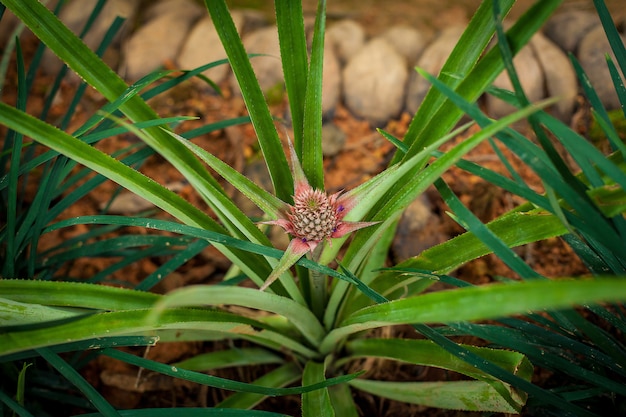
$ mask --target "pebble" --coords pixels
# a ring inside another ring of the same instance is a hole
[[[267,27],[255,30],[244,36],[243,43],[245,50],[250,54],[263,54],[267,56],[257,56],[250,59],[255,74],[261,87],[264,92],[284,82],[277,28],[274,26]],[[233,74],[230,78],[230,85],[234,93],[241,95],[241,90]]]
[[[143,211],[155,209],[155,205],[134,193],[124,191],[119,194],[108,207],[104,202],[100,207],[101,210],[107,209],[107,214],[115,214],[130,215],[137,214]],[[172,191],[177,192],[181,191],[186,184],[184,181],[180,181],[178,182],[174,182],[166,185],[167,188]]]
[[[346,134],[338,127],[334,124],[329,122],[330,123],[324,123],[322,127],[322,143],[323,155],[326,157],[332,157],[340,153],[344,147],[346,142]]]
[[[226,58],[226,53],[210,16],[206,16],[196,23],[190,32],[178,57],[177,61],[180,68],[190,70],[209,63]],[[228,64],[212,67],[202,73],[215,83],[219,84],[226,79],[230,72],[230,68]],[[240,32],[241,23],[237,27],[237,22],[234,23]]]
[[[552,110],[553,114],[561,120],[567,123],[571,120],[576,101],[577,85],[577,79],[572,65],[569,59],[563,51],[558,46],[543,35],[539,33],[531,38],[530,46],[533,50],[539,65],[545,77],[546,97],[560,97],[559,102],[554,105]]]
[[[402,215],[398,224],[396,233],[393,240],[391,249],[396,262],[401,262],[419,254],[423,251],[433,246],[446,240],[442,231],[442,225],[438,217],[433,213],[432,204],[426,195],[422,194],[411,203],[406,209]]]
[[[582,39],[586,34],[600,23],[598,16],[593,12],[577,10],[572,10],[561,13],[558,13],[551,17],[545,26],[544,31],[545,35],[555,43],[563,50],[567,52],[576,52]]]
[[[139,5],[138,0],[108,0],[102,9],[98,17],[83,38],[83,42],[92,50],[96,50],[113,22],[119,16],[125,18],[122,28],[118,32],[113,42],[109,47],[103,58],[110,67],[117,68],[119,61],[119,53],[120,43],[127,32]],[[74,33],[79,35],[98,0],[84,0],[80,2],[69,2],[60,10],[59,19]],[[42,58],[41,66],[46,74],[55,74],[62,68],[62,62],[47,48]],[[80,79],[75,74],[71,72],[70,80],[76,82]]]
[[[352,56],[358,52],[364,46],[366,38],[365,32],[362,26],[353,20],[345,19],[329,26],[325,35],[325,41],[326,45],[334,49],[341,64],[345,65]]]
[[[605,57],[608,52],[614,63],[616,63],[614,54],[612,52],[604,31],[602,26],[598,25],[585,34],[579,46],[578,53],[578,58],[592,85],[607,110],[620,109],[620,103],[612,81]],[[626,42],[626,38],[622,35],[622,42]]]
[[[359,52],[350,59],[343,71],[343,91],[346,107],[356,116],[367,120],[374,126],[384,126],[389,120],[399,116],[403,106],[405,87],[408,77],[407,64],[403,57],[383,38],[375,38],[367,43]]]
[[[124,50],[124,60],[121,72],[127,79],[134,81],[159,68],[169,61],[174,63],[192,24],[206,13],[194,0],[164,0],[154,5],[161,11],[152,13],[153,18],[139,27],[126,44]]]
[[[323,66],[322,97],[322,114],[324,119],[331,118],[340,99],[342,76],[340,63],[333,49],[331,48],[325,48],[323,58],[324,62]]]
[[[521,85],[528,99],[531,103],[539,100],[544,97],[544,75],[541,67],[530,45],[525,45],[512,60],[515,67]],[[515,111],[515,107],[491,95],[486,95],[485,100],[488,114],[494,118],[500,118]],[[505,70],[492,82],[495,87],[507,90],[512,92],[513,88],[508,74]]]
[[[427,46],[414,66],[420,67],[432,75],[437,76],[464,30],[466,26],[451,26],[439,34],[432,43]],[[408,112],[412,114],[416,113],[431,85],[427,80],[422,77],[415,71],[411,71],[406,100],[406,108]]]
[[[397,52],[401,54],[409,65],[416,63],[419,57],[427,45],[428,40],[426,35],[414,28],[404,25],[399,25],[391,28],[384,32],[381,36],[391,44],[395,48]]]

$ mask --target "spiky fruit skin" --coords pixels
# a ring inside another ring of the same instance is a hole
[[[303,239],[307,241],[321,241],[330,237],[335,231],[340,220],[338,207],[336,207],[336,203],[325,193],[319,190],[309,188],[299,195],[294,196],[295,201],[288,215],[289,219],[292,223],[295,237]]]

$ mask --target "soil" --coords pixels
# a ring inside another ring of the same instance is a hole
[[[144,372],[140,379],[135,368],[106,357],[99,357],[83,370],[84,375],[115,406],[121,408],[213,406],[223,399],[227,393],[190,383]],[[355,118],[340,105],[332,121],[348,136],[345,149],[339,154],[325,161],[326,185],[329,190],[350,189],[384,169],[394,149],[365,122]],[[184,122],[177,130],[184,131],[209,123],[246,114],[241,98],[230,96],[226,88],[224,97],[204,93],[190,84],[183,85],[150,102],[161,116],[184,115],[199,116],[198,120]],[[522,203],[520,199],[454,167],[443,176],[454,192],[484,221],[488,221]],[[194,142],[240,170],[249,162],[259,157],[254,132],[249,124],[226,129],[197,138]],[[569,247],[556,238],[517,249],[518,253],[539,273],[552,277],[585,275],[587,271]],[[155,290],[162,293],[189,284],[215,282],[223,278],[229,263],[214,250],[208,249],[162,282]],[[356,399],[363,416],[435,416],[480,415],[474,413],[429,409],[358,393]],[[148,350],[128,349],[138,354],[167,363],[178,361],[198,353],[227,347],[225,342],[213,343],[182,343],[162,344]],[[476,284],[488,283],[498,276],[514,277],[510,270],[494,256],[487,256],[463,266],[454,275]],[[98,213],[117,188],[113,183],[105,183],[87,197],[65,211],[60,217],[65,218]],[[159,156],[153,156],[140,170],[163,185],[185,180]],[[131,286],[156,269],[165,260],[149,257],[124,269],[113,277]],[[447,208],[434,189],[428,189],[427,193],[439,222],[437,233],[447,238],[457,235],[463,230],[445,214]],[[375,377],[383,379],[390,376],[395,380],[416,379],[415,368],[376,360],[368,365]],[[371,13],[374,2],[358,2],[364,11],[359,15],[362,20],[384,26],[387,19],[407,19],[407,11],[415,7],[404,1],[404,7],[384,8],[394,13],[380,15]],[[84,259],[69,266],[63,273],[74,278],[89,278],[117,260],[103,259]],[[104,103],[103,98],[89,89],[66,131],[72,131]],[[298,397],[280,397],[265,401],[259,408],[294,415],[301,414]],[[55,100],[48,120],[54,124],[63,116],[73,96],[74,86],[65,83]],[[500,172],[506,172],[486,142],[468,155],[469,159]],[[37,115],[41,110],[46,90],[53,80],[40,74],[29,100],[29,113]],[[216,371],[215,375],[242,381],[251,381],[268,370],[265,366],[251,369],[228,369]],[[137,141],[131,135],[125,135],[101,141],[97,146],[108,154]],[[85,230],[77,228],[47,235],[42,242],[42,250],[81,233]],[[411,118],[409,114],[403,114],[401,118],[390,122],[384,129],[398,137],[403,137]],[[541,191],[541,183],[523,164],[517,164],[518,173],[537,191]],[[183,185],[180,194],[196,206],[210,211],[189,185]],[[428,368],[417,375],[421,381],[452,377]],[[411,329],[401,327],[380,330],[388,335],[411,337]],[[15,104],[15,85],[9,84],[4,89],[3,101]],[[435,15],[440,9],[441,1],[421,0]],[[272,114],[282,117],[287,113],[283,102],[272,106]],[[535,382],[549,384],[551,375],[538,370]],[[346,14],[351,9],[346,1],[344,10],[329,8],[330,16]],[[451,19],[461,14],[456,4],[446,11]],[[234,189],[223,184],[230,195],[234,195]],[[437,25],[444,25],[443,20],[433,21]],[[26,53],[33,50],[25,44]],[[461,135],[453,143],[463,140]],[[478,0],[465,3],[479,4]]]

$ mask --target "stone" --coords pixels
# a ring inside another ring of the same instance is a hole
[[[193,23],[206,13],[194,0],[165,0],[152,7],[158,7],[158,13],[154,12],[149,13],[152,18],[140,26],[124,46],[124,61],[120,72],[129,80],[134,81],[161,67],[168,62],[174,62]]]
[[[549,19],[543,30],[545,35],[562,49],[567,52],[576,52],[581,41],[585,34],[601,23],[596,13],[587,11],[577,10],[569,10],[555,15]]]
[[[275,87],[280,83],[284,83],[284,79],[280,54],[280,47],[276,25],[252,31],[243,38],[243,45],[248,54],[262,54],[267,56],[257,56],[250,59],[253,69],[262,91],[265,92]],[[230,84],[234,94],[241,95],[241,90],[233,74],[230,78]]]
[[[338,154],[344,148],[346,141],[346,134],[333,123],[324,123],[322,127],[322,143],[323,155],[326,157],[332,157]]]
[[[366,35],[364,29],[360,24],[352,20],[346,19],[329,26],[326,31],[325,38],[326,45],[334,49],[341,64],[345,65],[351,57],[359,51],[365,45]]]
[[[180,54],[177,59],[178,66],[182,69],[191,70],[206,64],[227,58],[227,56],[224,48],[210,16],[206,16],[195,24],[185,41]],[[202,74],[218,85],[226,79],[230,71],[230,67],[227,63],[205,70]],[[238,31],[241,32],[242,21],[234,21]]]
[[[341,91],[341,69],[339,61],[333,49],[328,47],[324,48],[323,67],[322,98],[322,114],[324,118],[331,118],[340,99]]]
[[[553,114],[561,120],[568,123],[571,119],[576,102],[576,98],[578,93],[578,84],[575,72],[571,63],[567,56],[560,48],[541,33],[538,33],[531,38],[530,47],[532,48],[545,77],[545,86],[548,97],[560,97],[559,102],[554,105],[552,109]]]
[[[396,233],[393,240],[391,249],[395,260],[398,263],[420,254],[421,252],[446,240],[442,230],[442,225],[440,220],[433,212],[432,204],[426,195],[422,194],[417,198],[407,207],[402,215],[398,224]]]
[[[271,192],[273,189],[272,182],[265,163],[263,159],[257,159],[245,165],[242,172],[243,175],[267,191]],[[264,213],[251,201],[241,193],[238,192],[234,195],[233,200],[238,207],[249,217],[257,219],[261,219]]]
[[[208,14],[195,24],[185,41],[177,61],[178,65],[183,69],[190,70],[206,64],[227,58],[225,50],[211,18]],[[231,16],[235,25],[236,29],[240,36],[247,32],[254,30],[266,25],[267,21],[262,13],[258,11],[243,9],[245,10],[232,10]],[[218,85],[226,79],[230,73],[230,67],[227,63],[209,69],[203,72],[204,75]],[[205,87],[208,85],[203,81],[196,78],[197,84]]]
[[[83,38],[83,42],[93,51],[97,49],[111,25],[118,16],[126,19],[122,27],[117,33],[115,38],[103,58],[108,65],[115,69],[119,62],[119,47],[122,39],[126,37],[129,30],[129,25],[137,11],[139,4],[138,0],[109,0],[102,9],[98,17],[88,32]],[[69,1],[60,11],[59,18],[72,32],[78,35],[82,30],[98,0]],[[47,48],[42,58],[41,67],[46,74],[56,74],[64,64]],[[75,74],[68,80],[78,82],[79,78]]]
[[[579,61],[601,101],[608,111],[620,108],[620,103],[612,81],[605,57],[605,54],[609,54],[615,64],[616,62],[605,33],[602,26],[598,25],[587,33],[583,38],[580,43],[578,51],[578,57]],[[622,42],[626,42],[626,38],[622,35]]]
[[[427,46],[415,64],[409,63],[411,67],[417,66],[423,69],[432,75],[437,76],[463,33],[465,26],[451,26],[437,35],[434,41]],[[427,80],[422,77],[415,71],[411,71],[406,100],[406,108],[408,112],[412,114],[416,113],[431,85]]]
[[[398,116],[402,110],[408,75],[407,64],[403,57],[383,38],[375,38],[369,42],[355,55],[349,61],[343,71],[343,93],[346,106],[355,116],[366,119],[374,126],[384,126],[389,120]]]
[[[131,215],[139,213],[143,211],[155,209],[155,207],[152,203],[132,192],[124,191],[117,196],[109,206],[107,202],[103,202],[100,206],[101,210],[107,209],[107,214],[114,214]],[[186,183],[181,181],[168,184],[165,186],[170,190],[176,192],[180,192]]]
[[[381,36],[385,39],[406,59],[407,63],[415,63],[426,46],[427,42],[427,37],[421,32],[414,28],[403,25],[399,25],[391,28],[384,32]]]
[[[513,63],[518,75],[520,83],[529,101],[534,102],[545,97],[544,84],[545,80],[542,68],[531,47],[526,44],[517,54],[513,59]],[[485,100],[487,112],[490,116],[497,119],[516,111],[515,107],[491,95],[486,95]],[[507,72],[503,70],[493,82],[493,86],[499,88],[512,91],[513,89]]]

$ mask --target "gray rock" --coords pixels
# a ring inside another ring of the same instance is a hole
[[[421,32],[414,28],[407,26],[401,25],[399,26],[395,26],[384,32],[381,36],[385,39],[406,59],[407,63],[412,64],[416,62],[426,46],[427,42],[427,37]]]
[[[346,107],[356,116],[368,120],[373,126],[381,126],[385,124],[391,119],[398,116],[402,109],[408,74],[406,61],[387,41],[381,38],[376,38],[369,42],[355,55],[349,61],[343,71],[343,90]]]
[[[264,189],[271,192],[273,188],[271,180],[265,162],[261,159],[257,159],[245,165],[243,169],[242,174]],[[233,199],[236,204],[248,217],[260,219],[264,213],[257,206],[241,193],[237,192]]]
[[[155,207],[152,203],[137,195],[131,192],[126,192],[126,191],[119,194],[113,201],[110,206],[107,207],[107,202],[101,203],[100,208],[101,210],[108,208],[107,212],[110,214],[119,214],[130,215],[139,213],[143,211],[155,209]],[[179,181],[181,182],[176,182],[166,185],[168,189],[175,192],[180,192],[185,185],[185,182]]]
[[[325,123],[322,127],[322,141],[323,155],[327,157],[331,157],[336,155],[342,150],[345,145],[346,141],[346,134],[340,129],[332,123]]]
[[[600,24],[598,16],[593,12],[577,10],[570,10],[565,12],[555,14],[546,24],[544,30],[545,35],[555,43],[563,50],[567,52],[576,52],[580,42],[585,35],[596,26]]]
[[[284,82],[282,67],[280,56],[280,49],[276,25],[252,31],[243,38],[243,44],[246,51],[250,54],[263,54],[267,56],[259,56],[251,58],[252,67],[261,87],[262,91],[266,91],[274,87],[278,84]],[[233,92],[240,95],[241,91],[234,75],[230,79],[230,84]]]
[[[364,46],[366,38],[365,32],[362,26],[355,21],[346,19],[338,22],[329,26],[325,35],[325,43],[334,49],[341,64],[345,65],[351,57],[355,54]]]
[[[545,97],[544,88],[544,84],[545,80],[542,68],[531,47],[526,44],[517,54],[513,59],[513,63],[515,67],[522,87],[529,101],[533,102]],[[486,102],[487,112],[491,117],[500,118],[515,111],[515,107],[491,95],[486,95]],[[499,88],[511,91],[513,88],[507,72],[503,71],[494,81],[493,85]]]
[[[206,16],[195,24],[185,41],[177,61],[179,66],[183,69],[190,70],[203,65],[223,59],[227,57],[226,53],[210,16]],[[229,73],[230,69],[229,64],[224,64],[209,69],[203,72],[203,74],[217,84],[225,80]],[[234,16],[232,16],[238,31],[240,32],[243,21],[241,18],[236,20]]]
[[[426,195],[422,194],[407,207],[398,224],[397,230],[392,243],[392,252],[397,263],[401,262],[411,257],[419,255],[422,251],[446,240],[441,230],[442,226],[440,220],[434,214],[432,210],[432,204]]]
[[[416,66],[421,68],[433,75],[437,76],[453,49],[456,45],[465,28],[464,26],[451,26],[437,36],[433,42],[426,47],[415,65],[410,63],[411,67]],[[406,108],[408,112],[412,114],[416,113],[431,85],[427,80],[422,77],[415,71],[411,71],[406,100]]]
[[[615,64],[615,57],[611,49],[602,26],[598,25],[587,33],[581,41],[578,51],[578,58],[590,81],[601,101],[608,110],[618,109],[620,105],[615,88],[612,82],[604,54],[609,54]],[[626,43],[626,38],[622,35],[622,41]]]
[[[149,13],[151,19],[141,26],[132,36],[124,47],[124,61],[121,73],[128,79],[134,81],[162,66],[169,61],[174,62],[190,29],[195,21],[206,13],[194,0],[165,0],[152,7],[158,8],[157,12],[153,11]]]
[[[322,111],[323,117],[331,117],[340,99],[341,89],[341,68],[336,55],[333,49],[325,46],[323,59],[324,61],[323,66],[322,101]]]
[[[561,97],[560,101],[553,106],[553,115],[568,123],[571,119],[576,101],[578,90],[577,78],[572,65],[569,59],[561,49],[547,38],[539,33],[531,37],[530,46],[532,48],[545,77],[545,85],[548,97]]]
[[[119,61],[118,51],[121,40],[126,36],[129,29],[129,23],[133,18],[139,6],[138,0],[109,0],[102,9],[99,16],[83,39],[84,43],[92,50],[96,50],[113,22],[118,16],[126,19],[109,49],[103,58],[111,68],[116,68]],[[62,9],[59,16],[60,20],[75,34],[79,34],[82,30],[98,0],[69,1]],[[48,74],[55,74],[62,68],[62,62],[47,48],[42,58],[41,68]],[[71,80],[78,81],[78,77],[74,75]]]

